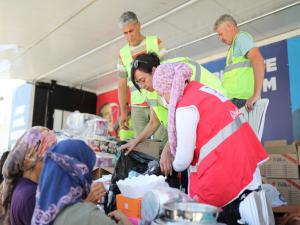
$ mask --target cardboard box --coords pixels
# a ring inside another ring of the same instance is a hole
[[[289,205],[298,204],[300,203],[300,179],[272,179],[268,178],[268,183],[276,187],[278,190],[283,196],[288,203]]]
[[[287,141],[285,140],[274,140],[270,141],[265,141],[264,144],[265,147],[272,147],[281,146],[285,146],[287,145]]]
[[[300,160],[299,152],[298,150],[299,146],[299,142],[295,142],[290,145],[284,145],[287,143],[281,140],[282,141],[270,141],[266,143],[265,148],[269,155],[269,160],[260,166],[261,174],[266,177],[271,178],[292,178],[296,179],[300,178],[299,168]]]
[[[93,180],[96,180],[100,178],[104,175],[111,174],[114,172],[114,167],[103,167],[101,168],[95,167],[93,170],[92,174]]]
[[[138,198],[134,199],[132,198],[128,198],[120,194],[118,194],[117,196],[116,194],[117,205],[117,209],[121,211],[128,217],[132,217],[141,218],[141,204],[142,198]]]
[[[160,148],[160,141],[148,139],[143,142],[140,143],[133,148],[133,150],[137,151],[142,152],[149,155],[155,157],[153,158],[159,159],[160,155],[159,152],[160,154],[159,146]]]

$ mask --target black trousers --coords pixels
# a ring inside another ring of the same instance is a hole
[[[245,99],[240,99],[234,98],[232,99],[231,100],[231,101],[236,107],[241,108],[245,105],[246,101]]]
[[[173,168],[172,175],[167,177],[166,181],[170,186],[171,187],[179,189],[181,188],[185,190],[185,193],[187,193],[188,189],[188,174],[187,170],[180,172],[180,176],[179,175],[178,171],[177,173]]]

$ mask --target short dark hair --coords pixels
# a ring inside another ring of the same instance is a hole
[[[142,54],[136,57],[133,61],[133,66],[135,61],[138,61],[137,66],[137,67],[132,66],[131,69],[131,80],[135,87],[140,91],[141,89],[137,83],[136,82],[134,77],[136,70],[139,70],[143,72],[147,73],[151,75],[152,73],[152,68],[154,67],[158,67],[160,64],[160,60],[157,54],[153,52],[151,53]]]

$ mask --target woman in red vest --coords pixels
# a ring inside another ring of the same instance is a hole
[[[239,111],[226,97],[214,90],[195,81],[190,81],[192,71],[183,63],[162,64],[156,68],[153,78],[153,87],[168,105],[168,136],[171,154],[174,156],[173,167],[176,171],[181,171],[189,167],[190,174],[189,179],[189,195],[200,202],[224,208],[224,212],[220,214],[218,221],[228,224],[239,224],[237,220],[251,224],[270,224],[265,212],[267,208],[262,210],[257,204],[265,204],[264,192],[260,191],[261,181],[258,165],[267,160],[268,156],[251,128]],[[248,208],[258,215],[257,220],[253,220],[254,214],[247,215]],[[250,205],[251,200],[256,207]]]

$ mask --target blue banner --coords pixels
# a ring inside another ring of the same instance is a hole
[[[265,125],[262,141],[267,140],[286,139],[290,144],[293,140],[291,110],[289,73],[287,51],[287,41],[281,41],[261,47],[260,50],[265,60],[266,69],[263,87],[262,98],[268,98],[270,101],[266,116]],[[216,73],[220,77],[222,77],[223,71],[225,64],[225,57],[217,60],[203,64],[203,66],[212,72]]]
[[[15,93],[14,93],[12,109],[11,114],[10,131],[9,146],[12,148],[17,140],[32,124],[32,113],[34,94],[34,85],[30,84],[24,84],[16,89]]]

